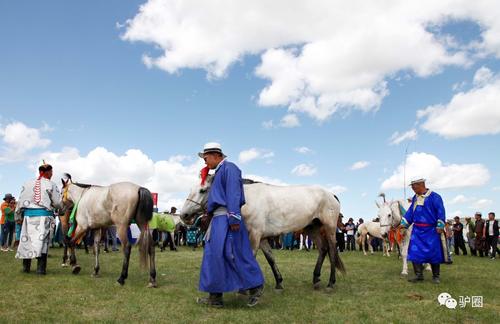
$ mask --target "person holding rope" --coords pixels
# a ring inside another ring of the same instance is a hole
[[[16,221],[22,221],[22,225],[19,245],[15,257],[23,260],[23,266],[22,271],[26,273],[30,273],[31,261],[33,258],[37,258],[37,274],[42,275],[46,274],[47,259],[49,244],[49,237],[51,225],[54,220],[54,210],[61,208],[61,194],[56,184],[50,180],[53,173],[52,166],[44,162],[39,168],[39,175],[37,179],[29,180],[23,185],[15,213]]]
[[[447,256],[446,241],[443,245],[441,236],[444,232],[445,222],[446,221],[443,201],[440,195],[426,188],[425,179],[419,179],[411,182],[411,187],[415,193],[410,207],[401,221],[401,225],[407,228],[413,223],[413,228],[408,249],[408,255],[407,260],[412,261],[415,274],[415,278],[408,280],[413,283],[424,281],[423,272],[423,263],[427,263],[431,264],[433,276],[433,282],[437,284],[440,283],[440,264],[445,262]]]
[[[205,160],[206,166],[202,171],[202,184],[206,181],[210,169],[215,170],[215,173],[209,194],[207,206],[208,219],[201,221],[210,224],[205,239],[205,246],[201,268],[199,288],[201,291],[208,292],[210,296],[196,299],[198,303],[214,307],[223,307],[223,293],[234,291],[249,291],[249,298],[247,306],[252,307],[257,304],[262,293],[264,280],[262,272],[253,253],[250,243],[247,229],[241,215],[241,208],[245,203],[241,171],[234,163],[227,161],[219,143],[209,143],[204,146],[204,150],[198,155]]]

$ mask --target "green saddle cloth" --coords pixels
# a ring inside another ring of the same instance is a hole
[[[153,213],[153,216],[149,224],[150,229],[156,229],[163,232],[173,232],[175,229],[175,223],[173,217],[169,214]]]

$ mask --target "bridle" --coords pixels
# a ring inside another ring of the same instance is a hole
[[[202,204],[192,199],[188,198],[187,197],[186,201],[189,201],[201,207],[202,208],[204,213],[207,213],[207,209],[206,206],[205,206]]]

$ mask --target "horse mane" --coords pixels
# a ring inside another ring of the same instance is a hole
[[[243,183],[244,185],[251,184],[261,183],[263,182],[256,181],[251,179],[243,178]]]
[[[97,185],[88,184],[78,183],[72,183],[75,185],[81,188],[85,188],[83,189],[94,187],[101,187]]]

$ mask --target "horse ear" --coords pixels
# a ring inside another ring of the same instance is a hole
[[[380,210],[381,206],[378,201],[375,201],[376,206],[377,206]]]

